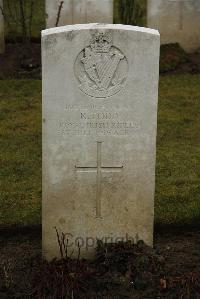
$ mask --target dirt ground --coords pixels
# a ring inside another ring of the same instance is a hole
[[[41,78],[41,47],[40,43],[33,43],[29,45],[24,46],[18,43],[6,44],[6,49],[5,53],[0,55],[0,80],[7,79],[22,79],[26,78],[39,79]]]
[[[200,230],[194,231],[188,231],[184,232],[184,231],[175,230],[174,232],[164,232],[161,234],[156,234],[155,239],[155,247],[158,247],[164,255],[167,261],[166,265],[167,273],[172,276],[180,276],[187,272],[195,272],[200,271]]]
[[[81,297],[82,298],[138,298],[145,299],[171,298],[175,299],[184,298],[192,298],[196,299],[200,298],[200,293],[198,293],[181,297],[175,293],[168,290],[168,278],[176,279],[188,274],[195,273],[200,275],[200,230],[187,231],[174,229],[170,231],[165,230],[165,231],[155,233],[155,240],[154,247],[165,260],[165,272],[162,277],[166,278],[167,284],[162,290],[159,286],[155,290],[153,286],[149,289],[142,290],[138,289],[133,289],[118,295],[117,296],[113,289],[113,295],[110,289],[106,296],[94,297],[93,295]],[[36,228],[21,232],[10,232],[8,231],[1,234],[0,243],[0,299],[19,298],[40,298],[29,295],[31,294],[31,273],[34,266],[41,258],[41,232],[40,228]],[[44,297],[47,298],[55,298],[53,297]],[[158,280],[158,286],[160,283]]]

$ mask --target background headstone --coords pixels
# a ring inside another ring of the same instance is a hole
[[[158,29],[160,33],[161,37],[161,44],[174,43],[178,42],[186,51],[191,52],[196,50],[200,48],[200,0],[148,0],[148,6],[147,10],[148,14],[147,19],[148,27]]]
[[[88,24],[60,27],[43,31],[42,36],[43,84],[43,249],[46,257],[51,258],[59,254],[54,226],[60,231],[66,233],[69,239],[70,249],[76,249],[79,241],[82,256],[90,256],[94,251],[97,239],[101,239],[105,242],[116,242],[121,240],[142,238],[147,244],[152,245],[153,235],[154,194],[156,141],[158,77],[159,73],[159,33],[152,29],[121,25]]]
[[[4,53],[5,49],[4,33],[4,20],[1,9],[0,12],[0,54],[3,53]],[[3,0],[0,0],[0,5],[3,9]]]
[[[63,2],[62,7],[60,13],[60,17],[59,21],[57,25],[60,26],[72,24],[93,23],[113,23],[113,0],[62,0],[64,1],[58,0],[53,1],[51,0],[46,0],[46,27],[48,28],[55,27],[57,22],[58,13],[61,2]]]

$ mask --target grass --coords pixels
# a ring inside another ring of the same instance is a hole
[[[200,129],[199,115],[200,107],[200,97],[199,93],[200,75],[174,75],[160,78],[158,122],[157,154],[156,175],[155,216],[155,224],[193,224],[198,222],[200,218],[200,202],[199,198],[200,188],[200,139],[199,135]],[[0,225],[19,224],[24,225],[41,223],[41,81],[33,80],[18,81],[14,80],[11,81],[0,81],[0,141],[1,151],[0,158],[1,162],[0,179],[1,183],[0,194]]]
[[[200,155],[199,151],[200,145],[200,138],[199,134],[200,130],[199,114],[200,108],[200,96],[199,92],[200,80],[200,75],[178,75],[180,76],[161,77],[160,84],[158,123],[157,154],[156,179],[156,202],[155,200],[156,223],[161,224],[174,224],[194,223],[200,220]]]
[[[0,145],[1,149],[0,156],[1,165],[0,176],[0,224],[32,224],[41,222],[41,133],[41,85],[41,81],[19,81],[0,81]]]

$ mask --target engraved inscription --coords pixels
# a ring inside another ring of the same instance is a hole
[[[96,32],[96,33],[92,35],[92,38],[89,45],[84,49],[80,53],[77,58],[75,62],[75,74],[77,79],[79,83],[79,88],[86,94],[92,97],[99,98],[106,98],[111,96],[115,94],[120,91],[125,84],[128,72],[128,64],[127,60],[125,56],[119,49],[112,45],[112,40],[111,33]]]
[[[106,105],[96,103],[94,104],[67,104],[65,108],[65,117],[64,117],[58,121],[58,132],[60,136],[95,136],[133,136],[137,131],[141,129],[141,119],[135,118],[133,121],[131,116],[129,107],[123,108],[120,106],[118,104],[106,107]]]
[[[102,142],[98,141],[97,142],[97,165],[93,167],[89,167],[85,166],[81,167],[82,166],[75,166],[75,169],[79,172],[95,172],[96,174],[96,217],[99,218],[101,217],[101,176],[103,172],[118,172],[122,170],[123,168],[123,166],[102,166],[101,151]]]
[[[118,118],[118,113],[103,112],[91,113],[93,114],[89,113],[82,113],[81,111],[81,119],[88,119],[88,120],[92,119],[96,119],[100,120],[99,119],[103,120],[112,119]]]
[[[108,135],[112,136],[119,135],[123,136],[130,135],[134,134],[140,127],[139,123],[135,122],[128,121],[126,122],[116,121],[106,122],[108,121],[103,122],[91,121],[81,122],[61,121],[59,124],[59,131],[62,136],[66,135],[71,136],[85,136],[92,135],[94,136],[99,135],[103,136]]]

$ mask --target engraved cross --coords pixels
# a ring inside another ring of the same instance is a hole
[[[123,168],[123,166],[102,166],[101,152],[102,142],[98,141],[97,142],[97,165],[93,167],[83,166],[84,167],[76,166],[75,165],[75,169],[79,172],[92,172],[96,173],[96,217],[99,218],[101,217],[101,177],[103,172],[120,172]]]

